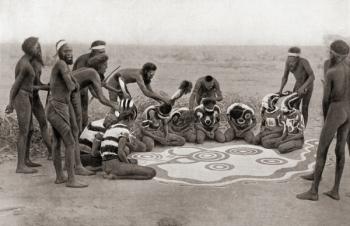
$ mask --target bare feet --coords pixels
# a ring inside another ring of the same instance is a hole
[[[95,175],[95,172],[93,172],[89,170],[88,170],[82,166],[77,166],[75,169],[75,174],[78,175],[86,176]]]
[[[67,182],[67,177],[65,176],[59,176],[61,177],[56,177],[55,184],[61,184]]]
[[[74,181],[69,181],[66,183],[66,187],[77,188],[81,188],[88,187],[88,185],[86,184],[81,183],[76,180],[72,180]]]
[[[301,178],[306,180],[313,181],[314,179],[314,173],[309,174],[300,176]]]
[[[309,191],[297,195],[296,198],[303,200],[307,200],[316,201],[318,200],[318,194],[313,192],[310,189]]]
[[[340,198],[339,193],[333,190],[329,190],[331,191],[325,192],[322,194],[326,195],[335,200],[340,200]]]
[[[28,160],[25,160],[25,165],[29,167],[39,167],[42,165],[40,164],[32,162],[30,159],[26,159]]]
[[[16,169],[16,173],[30,174],[37,173],[38,171],[38,170],[30,168],[26,166],[22,166],[24,167],[18,168]]]

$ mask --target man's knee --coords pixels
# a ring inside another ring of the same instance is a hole
[[[196,140],[198,144],[200,144],[204,143],[204,141],[206,137],[207,136],[203,133],[205,132],[199,131],[197,133],[197,140]]]
[[[153,150],[155,144],[153,139],[147,136],[144,136],[142,140],[146,147],[146,152],[149,152]]]
[[[223,133],[220,131],[216,131],[215,134],[215,140],[220,143],[224,143],[226,141],[224,133]]]
[[[151,179],[155,177],[156,175],[156,170],[152,169],[154,168],[148,167],[147,167],[146,171],[146,175],[147,179]]]
[[[232,141],[234,138],[234,132],[232,128],[228,128],[225,132],[224,135],[226,143],[227,142]]]

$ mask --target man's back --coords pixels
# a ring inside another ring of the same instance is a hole
[[[326,78],[326,82],[330,82],[331,90],[331,92],[330,97],[332,102],[346,101],[350,102],[350,91],[349,87],[350,83],[350,67],[344,61],[331,68],[327,71]]]
[[[90,56],[90,53],[86,53],[88,54],[84,54],[78,57],[74,63],[73,67],[73,71],[83,67],[88,67],[88,60]]]

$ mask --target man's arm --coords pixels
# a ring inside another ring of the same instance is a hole
[[[11,88],[10,92],[9,103],[9,108],[12,108],[12,110],[10,113],[14,110],[13,109],[14,100],[17,95],[23,81],[26,75],[24,75],[28,72],[30,72],[29,68],[29,64],[26,64],[22,65],[22,68],[19,73],[15,79],[15,81]]]
[[[139,78],[136,81],[136,82],[144,95],[150,98],[152,98],[158,101],[161,101],[166,103],[170,103],[170,100],[168,98],[160,96],[160,95],[152,91],[152,89],[148,89],[145,84],[143,80]],[[150,87],[150,85],[147,86]]]
[[[284,74],[283,74],[280,88],[279,93],[282,93],[283,91],[283,89],[288,81],[289,69],[287,62],[285,64]]]
[[[223,99],[222,93],[220,87],[219,82],[215,79],[216,96],[216,101],[222,101]]]
[[[300,86],[301,91],[304,91],[301,93],[304,93],[305,89],[306,89],[312,84],[315,79],[314,73],[309,63],[306,59],[302,59],[301,61],[303,66],[305,70],[308,75],[308,78],[307,79],[301,87]]]
[[[90,86],[89,85],[89,89],[92,95],[99,100],[99,102],[116,110],[116,106],[113,105],[111,101],[104,96],[102,89],[101,82],[98,80],[92,82],[94,83]]]
[[[324,86],[324,91],[323,95],[322,104],[324,120],[326,119],[327,114],[330,102],[330,98],[332,85],[332,77],[334,72],[332,71],[328,71],[326,75],[326,80]]]
[[[121,161],[122,162],[126,163],[130,163],[127,157],[126,151],[125,148],[126,150],[126,145],[128,141],[126,137],[122,137],[119,139],[118,146],[118,157]]]
[[[190,97],[189,104],[189,109],[192,110],[193,110],[195,103],[195,101],[198,95],[198,92],[201,86],[201,81],[200,79],[198,80],[197,81],[193,90]]]
[[[71,73],[67,65],[61,60],[57,63],[58,73],[59,74],[61,74],[64,81],[69,91],[72,91],[76,89],[76,85],[72,79],[70,72]]]

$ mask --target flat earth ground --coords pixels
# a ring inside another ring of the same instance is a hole
[[[297,174],[287,181],[275,182],[259,182],[253,181],[239,182],[223,187],[202,187],[160,183],[156,181],[106,180],[99,175],[80,179],[89,183],[89,188],[76,190],[54,185],[54,166],[44,158],[35,157],[43,166],[37,175],[23,175],[15,174],[15,150],[6,151],[2,148],[0,166],[0,224],[5,225],[155,225],[159,222],[177,225],[347,225],[350,219],[349,158],[347,153],[341,189],[341,201],[335,201],[320,194],[319,202],[309,202],[297,200],[295,195],[308,189],[311,183],[301,180]],[[260,100],[265,94],[278,91],[287,47],[140,47],[110,46],[109,72],[119,65],[123,67],[140,67],[144,62],[151,61],[155,62],[159,68],[153,84],[155,90],[161,90],[170,94],[174,92],[181,80],[188,79],[194,82],[198,77],[210,74],[216,77],[220,83],[225,99],[221,105],[223,109],[235,101],[245,102],[253,106],[258,114]],[[321,111],[322,85],[322,63],[326,56],[326,51],[321,47],[303,47],[303,55],[309,59],[316,76],[314,93],[311,101],[309,125],[306,131],[306,139],[318,138],[322,123]],[[9,91],[14,77],[13,71],[16,61],[21,55],[20,51],[10,53],[7,46],[1,46],[1,70],[0,103],[1,117],[7,103]],[[331,189],[334,179],[334,145],[332,145],[320,189],[320,193]],[[102,117],[107,110],[94,100],[90,113],[91,119]],[[47,82],[51,68],[46,66],[43,73],[43,81]],[[76,49],[76,55],[82,54],[89,46],[79,45]],[[140,93],[134,85],[131,89],[133,95],[139,97]],[[45,54],[50,57],[54,54],[50,48]],[[145,103],[142,98],[137,98],[139,106]],[[181,99],[180,105],[184,105],[188,97]],[[212,143],[205,143],[203,147],[211,147]],[[45,103],[45,92],[41,99]],[[8,138],[1,138],[2,144]],[[294,82],[291,74],[289,82]],[[18,43],[14,49],[20,49]],[[163,150],[158,147],[155,151]]]

